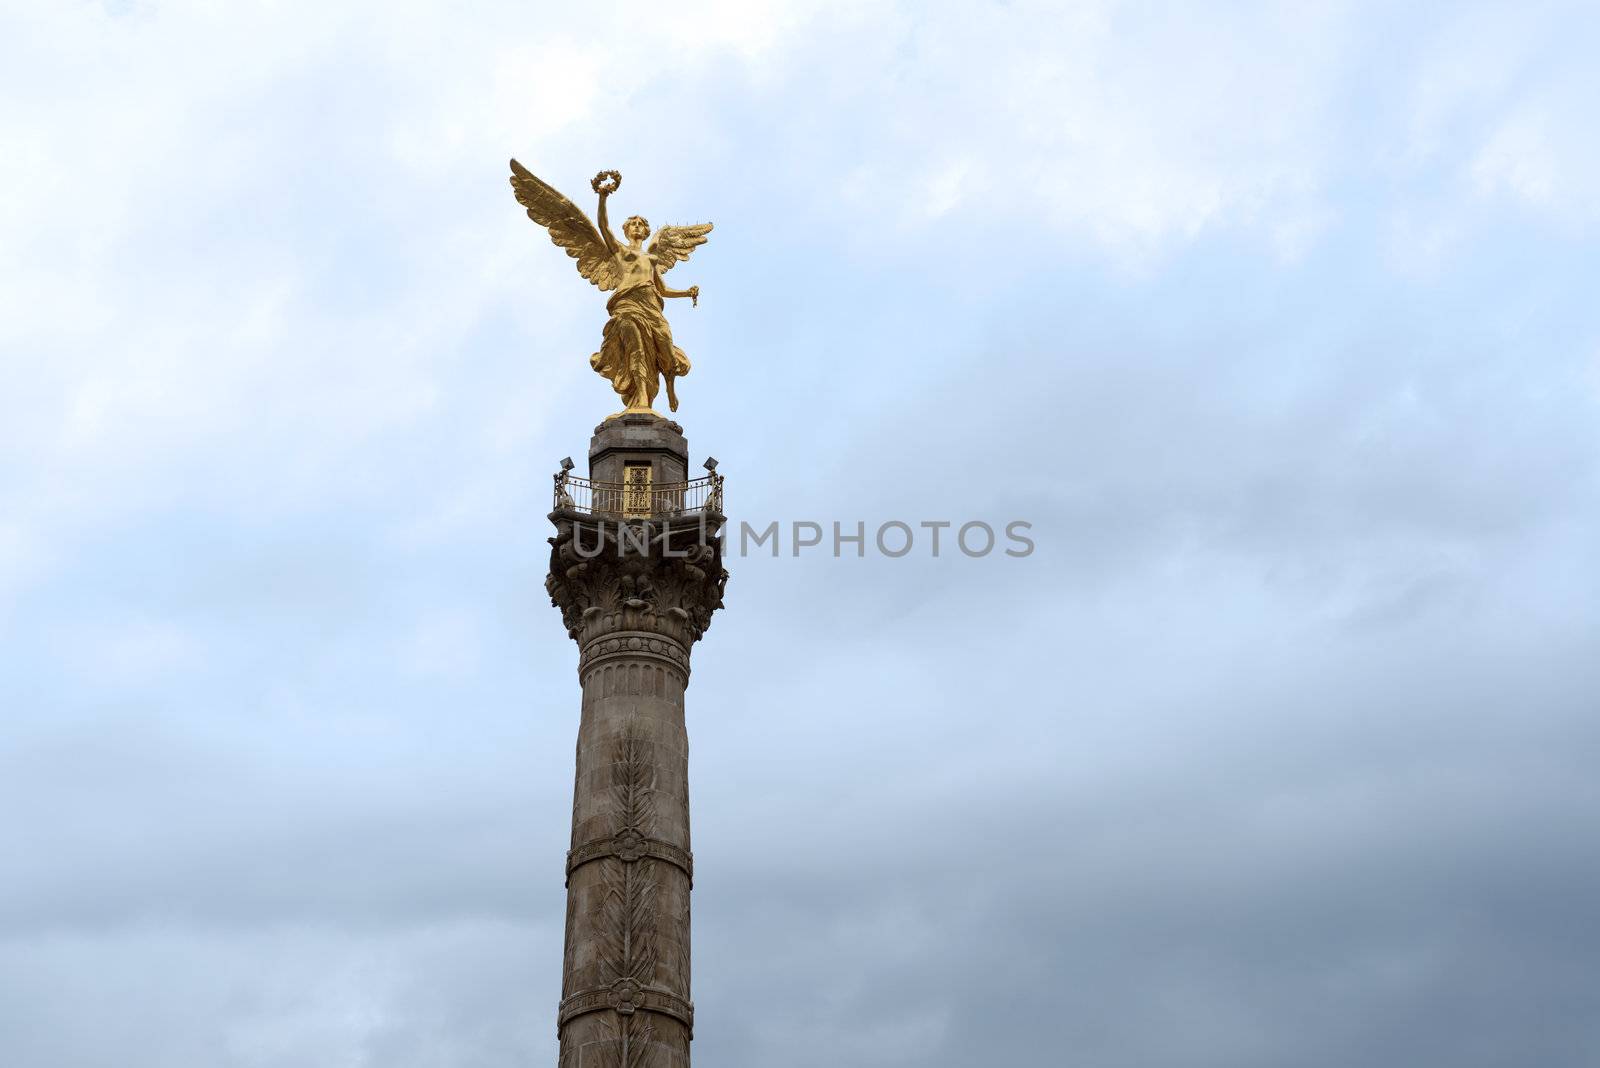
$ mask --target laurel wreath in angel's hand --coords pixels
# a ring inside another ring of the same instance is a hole
[[[609,195],[617,191],[620,186],[621,178],[620,172],[613,170],[602,170],[591,180],[591,187],[594,192],[601,195]]]

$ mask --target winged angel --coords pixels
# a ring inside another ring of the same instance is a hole
[[[647,220],[635,214],[621,224],[626,244],[620,244],[607,225],[607,198],[619,188],[621,177],[617,171],[601,171],[590,183],[598,198],[598,230],[575,204],[512,159],[510,182],[517,200],[525,207],[530,218],[547,229],[553,242],[575,259],[580,274],[603,291],[616,291],[607,304],[609,318],[604,328],[602,346],[589,360],[594,370],[608,378],[629,411],[650,411],[659,387],[659,378],[664,378],[671,411],[679,408],[673,382],[690,371],[689,359],[675,346],[663,309],[664,298],[688,297],[697,307],[698,285],[676,291],[665,286],[663,274],[705,242],[713,224],[661,227],[647,247],[642,245],[652,232]]]

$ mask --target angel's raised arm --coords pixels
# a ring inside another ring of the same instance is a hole
[[[614,255],[618,253],[619,247],[614,234],[609,228],[607,210],[607,198],[613,190],[602,186],[597,189],[598,195],[598,208],[597,213],[598,229],[601,237],[610,253]]]

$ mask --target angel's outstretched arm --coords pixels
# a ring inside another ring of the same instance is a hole
[[[663,298],[684,297],[692,298],[696,303],[699,291],[698,286],[692,286],[684,290],[673,290],[666,286],[661,273],[657,271],[655,275],[655,285],[658,292]]]
[[[615,237],[609,227],[607,213],[607,199],[611,190],[601,189],[598,193],[599,199],[597,217],[599,232],[610,253],[614,255],[618,253],[619,247]]]

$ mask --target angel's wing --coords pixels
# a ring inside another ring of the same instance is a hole
[[[681,260],[686,260],[695,248],[706,243],[708,233],[714,228],[712,223],[684,226],[663,226],[657,233],[647,251],[655,258],[660,270],[664,272]]]
[[[530,218],[547,229],[551,240],[576,260],[580,274],[604,291],[614,290],[619,281],[615,262],[597,230],[582,211],[554,188],[540,180],[512,158],[510,182],[517,200],[525,207]]]

